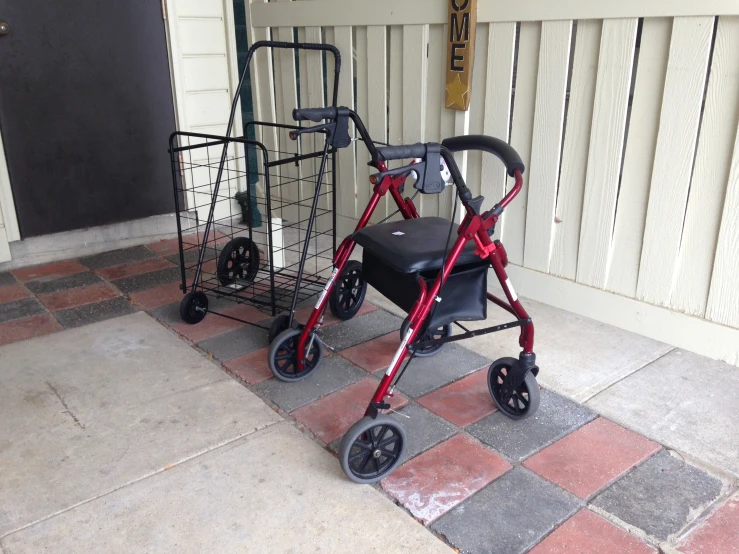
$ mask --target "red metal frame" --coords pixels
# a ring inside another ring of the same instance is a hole
[[[520,320],[529,320],[529,316],[518,299],[508,279],[499,247],[491,239],[487,231],[497,222],[498,216],[492,213],[478,215],[466,204],[466,215],[458,231],[458,236],[444,264],[443,268],[428,291],[425,280],[419,279],[421,292],[408,317],[410,321],[409,329],[385,374],[373,396],[365,415],[370,415],[373,404],[383,403],[385,397],[393,395],[389,391],[396,374],[408,353],[406,345],[413,342],[432,308],[441,287],[452,270],[467,242],[474,240],[477,246],[476,251],[481,258],[489,260],[504,292],[508,303],[488,293],[487,297],[492,302],[513,314]],[[525,353],[533,353],[534,329],[533,325],[530,321],[522,326],[519,342]],[[499,204],[503,208],[518,194],[523,184],[521,172],[516,169],[514,176],[516,181],[514,187]]]
[[[305,367],[305,349],[311,333],[318,326],[337,276],[341,274],[355,247],[355,243],[350,235],[343,240],[336,252],[334,259],[334,270],[326,285],[299,338],[296,353],[297,357],[298,371],[302,371]],[[416,208],[410,198],[403,198],[400,189],[406,181],[406,175],[394,176],[396,177],[387,176],[374,186],[373,193],[356,227],[355,232],[365,227],[368,223],[380,199],[389,191],[400,212],[405,219],[411,219],[420,217]],[[378,162],[376,167],[381,173],[387,171],[386,163]]]

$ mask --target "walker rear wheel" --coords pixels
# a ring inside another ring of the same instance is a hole
[[[332,314],[339,319],[344,320],[351,319],[360,309],[365,297],[367,289],[367,285],[362,276],[362,263],[353,260],[347,262],[342,273],[336,280],[329,297],[329,307]]]
[[[452,335],[452,323],[439,327],[432,331],[426,331],[421,338],[416,338],[417,342],[433,340],[448,337]],[[421,348],[415,348],[415,357],[429,357],[434,355],[443,349],[445,345],[444,343]],[[408,329],[410,319],[406,318],[401,326],[400,333],[401,342],[402,341]]]
[[[298,329],[287,329],[277,336],[271,345],[268,355],[268,364],[276,378],[288,382],[298,381],[306,378],[320,366],[323,355],[323,350],[321,342],[314,333],[306,345],[306,357],[303,371],[298,370],[297,350],[298,340],[303,330]]]
[[[390,474],[401,462],[406,448],[407,440],[406,434],[402,426],[392,417],[385,415],[379,415],[374,419],[367,416],[356,422],[347,432],[340,443],[339,456],[341,466],[349,479],[357,483],[370,484],[375,483]]]
[[[497,360],[491,365],[488,374],[488,382],[490,394],[501,413],[511,419],[519,420],[528,418],[537,411],[540,400],[540,392],[536,378],[531,370],[527,373],[523,382],[512,392],[507,392],[504,385],[505,376],[518,361],[514,358],[509,357]]]

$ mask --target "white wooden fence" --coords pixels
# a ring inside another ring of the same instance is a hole
[[[446,50],[446,3],[442,0],[314,0],[282,1],[246,0],[249,38],[293,41],[295,28],[300,40],[335,44],[343,55],[338,104],[356,108],[374,138],[396,144],[433,141],[460,134],[482,133],[508,139],[526,163],[526,186],[505,214],[497,232],[510,253],[512,280],[521,294],[738,365],[739,361],[739,3],[734,0],[661,0],[527,1],[479,0],[471,106],[467,113],[443,108]],[[303,52],[297,61],[289,50],[257,55],[251,72],[256,120],[291,122],[292,107],[324,104],[324,73],[332,87],[333,66],[324,67],[319,53]],[[368,155],[362,146],[341,150],[337,186],[341,234],[347,234],[370,197]],[[492,156],[471,153],[457,156],[473,194],[484,194],[487,207],[502,197],[508,185],[502,166]],[[421,214],[451,216],[453,199],[450,192],[420,198]],[[384,203],[374,220],[384,217],[392,207]],[[261,137],[269,148],[280,137]]]

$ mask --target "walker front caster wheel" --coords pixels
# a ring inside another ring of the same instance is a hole
[[[196,324],[203,320],[207,313],[208,305],[208,299],[204,292],[200,291],[189,291],[183,298],[180,305],[180,315],[182,320],[189,324]]]
[[[298,340],[302,331],[298,329],[287,329],[278,335],[271,345],[268,355],[268,364],[275,377],[280,380],[288,382],[299,381],[308,377],[320,365],[323,355],[323,348],[319,339],[313,334],[306,344],[307,353],[303,371],[298,370],[297,350]]]
[[[332,314],[340,320],[347,320],[352,318],[359,310],[365,298],[367,288],[367,284],[362,277],[362,263],[353,260],[346,263],[343,271],[334,284],[333,288],[329,297],[329,307]]]
[[[488,382],[490,394],[501,413],[510,419],[519,420],[525,419],[531,416],[537,411],[540,401],[540,390],[534,374],[530,370],[526,375],[524,380],[513,392],[507,392],[504,383],[506,376],[513,366],[519,361],[514,358],[508,357],[494,361],[490,368],[488,374]]]
[[[432,331],[426,331],[421,338],[416,339],[417,342],[433,340],[448,337],[452,335],[452,323],[439,327]],[[421,348],[415,348],[415,357],[429,357],[434,355],[443,349],[446,344],[439,344]],[[402,341],[408,329],[409,323],[408,317],[406,318],[401,326],[400,333],[401,342]]]
[[[226,286],[234,283],[238,281],[250,282],[254,280],[258,272],[260,263],[260,255],[257,245],[245,237],[236,237],[225,245],[219,256],[217,267],[217,273],[221,285]]]
[[[406,434],[402,426],[392,417],[385,415],[379,415],[374,419],[366,416],[354,424],[347,432],[340,443],[339,456],[341,467],[350,480],[358,483],[367,484],[375,483],[387,476],[401,463],[407,444]]]

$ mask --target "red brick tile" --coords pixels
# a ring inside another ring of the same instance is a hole
[[[46,306],[49,310],[54,311],[62,309],[72,308],[87,304],[109,299],[119,295],[111,286],[106,283],[98,283],[91,285],[65,290],[50,294],[38,295],[38,300]]]
[[[314,308],[313,306],[310,306],[297,311],[295,315],[298,322],[302,324],[306,323]],[[340,322],[341,320],[335,317],[327,306],[324,313],[324,326]],[[377,307],[368,302],[364,301],[354,318],[377,309]],[[294,280],[291,280],[289,284],[294,285]]]
[[[130,299],[139,307],[145,309],[151,309],[175,302],[179,301],[183,298],[184,294],[180,289],[181,282],[175,282],[162,285],[142,291],[130,294]]]
[[[627,430],[603,418],[599,418],[561,439],[526,461],[524,465],[535,472],[581,498],[588,498],[624,473],[659,450],[661,446],[642,436]]]
[[[387,369],[400,344],[400,339],[398,331],[390,333],[341,351],[341,355],[356,365],[372,373]]]
[[[269,348],[267,347],[236,358],[222,364],[227,370],[235,375],[249,384],[254,385],[273,377],[273,374],[268,365],[267,361]]]
[[[358,420],[362,418],[371,398],[379,383],[374,379],[368,377],[363,380],[326,396],[308,405],[295,410],[292,414],[298,421],[302,423],[323,441],[328,444],[339,438]],[[393,409],[398,409],[407,403],[407,399],[396,393],[394,397],[389,398],[389,403]]]
[[[0,324],[0,345],[7,344],[63,330],[63,328],[51,314],[41,314]]]
[[[112,267],[104,268],[96,270],[97,274],[106,279],[113,280],[169,268],[175,265],[163,258],[150,258],[126,264]]]
[[[12,285],[0,286],[0,303],[10,302],[31,296],[30,292],[23,285],[17,284]]]
[[[152,243],[146,245],[147,248],[153,252],[161,256],[167,256],[179,253],[179,243],[177,237],[172,239],[165,239]],[[182,238],[187,242],[194,242],[194,238],[189,240],[186,236]],[[184,247],[187,248],[187,243]]]
[[[21,281],[25,282],[37,279],[45,278],[49,279],[63,277],[85,271],[88,269],[75,260],[67,260],[43,265],[12,270],[13,275]]]
[[[685,554],[739,554],[739,495],[730,499],[698,527],[687,536],[677,550]]]
[[[226,318],[213,314],[207,314],[205,318],[199,323],[192,325],[187,323],[181,322],[172,325],[173,329],[182,335],[194,342],[199,342],[234,329],[244,326],[244,323]]]
[[[568,520],[529,552],[532,554],[568,554],[575,553],[590,554],[607,553],[630,554],[656,554],[657,550],[648,545],[636,537],[617,527],[601,517],[584,508]]]
[[[404,464],[382,482],[382,487],[402,504],[417,518],[426,523],[433,521],[447,512],[492,481],[511,469],[511,465],[468,435],[460,434],[434,447]]]
[[[469,425],[489,415],[497,409],[488,389],[487,379],[488,369],[482,369],[470,375],[425,396],[417,400],[420,404],[436,414],[461,427]]]

